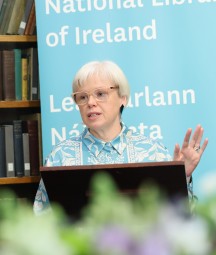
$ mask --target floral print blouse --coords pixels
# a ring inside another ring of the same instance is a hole
[[[132,163],[144,162],[169,161],[172,159],[166,147],[158,141],[149,138],[137,132],[132,132],[126,125],[122,123],[122,129],[120,134],[116,138],[109,142],[105,142],[95,137],[85,128],[83,132],[78,136],[72,137],[57,144],[46,159],[46,166],[65,166],[84,165],[107,164]],[[50,208],[49,199],[42,178],[41,180],[36,195],[33,208],[36,214],[40,214]]]

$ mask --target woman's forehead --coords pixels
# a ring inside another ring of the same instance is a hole
[[[89,83],[97,83],[108,84],[112,83],[112,80],[108,75],[104,74],[94,74],[90,75],[81,80],[80,81],[80,85],[83,86],[84,86]]]

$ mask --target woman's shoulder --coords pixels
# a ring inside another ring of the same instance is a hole
[[[48,156],[46,160],[46,165],[53,166],[57,166],[62,165],[66,166],[67,165],[76,165],[77,155],[79,155],[81,150],[82,145],[81,144],[81,140],[78,135],[77,137],[71,137],[60,142],[53,148],[51,152]]]
[[[133,151],[134,155],[136,155],[136,159],[138,162],[157,161],[167,161],[171,160],[171,157],[167,148],[159,139],[155,139],[144,135],[138,132],[134,132],[134,131],[129,129],[127,133],[127,137],[128,143],[130,147],[130,150]]]
[[[147,136],[139,132],[128,128],[126,134],[127,139],[128,139],[134,144],[147,147],[147,146],[151,147],[155,147],[159,148],[163,150],[167,150],[166,146],[165,146],[161,140]]]
[[[53,150],[56,149],[60,148],[58,147],[71,146],[76,145],[76,144],[81,142],[82,141],[81,134],[77,136],[72,136],[68,138],[58,142],[54,147]]]

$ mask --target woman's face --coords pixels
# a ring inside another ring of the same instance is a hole
[[[87,79],[83,85],[77,92],[81,92],[81,91],[89,93],[88,99],[86,103],[82,105],[79,105],[80,112],[82,119],[84,123],[89,129],[92,134],[101,139],[112,139],[116,137],[120,131],[120,108],[122,105],[126,106],[126,97],[120,97],[118,93],[118,88],[110,89],[110,87],[115,87],[117,86],[106,79],[103,79],[97,76],[92,76]],[[103,94],[99,91],[97,94],[98,98],[102,100],[102,101],[97,100],[93,94],[94,90],[99,88],[103,88],[108,92],[108,96],[104,102],[103,99]]]

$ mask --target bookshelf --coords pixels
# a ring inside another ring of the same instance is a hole
[[[14,191],[18,198],[26,198],[29,200],[33,201],[38,185],[41,176],[24,176],[22,177],[0,177],[0,191],[7,189]],[[0,115],[1,121],[9,121],[14,119],[18,119],[22,115],[31,116],[29,115],[40,113],[40,100],[15,100],[11,101],[0,101]],[[21,49],[25,49],[31,47],[37,47],[37,35],[0,35],[0,51],[5,49],[10,50],[17,48]]]

